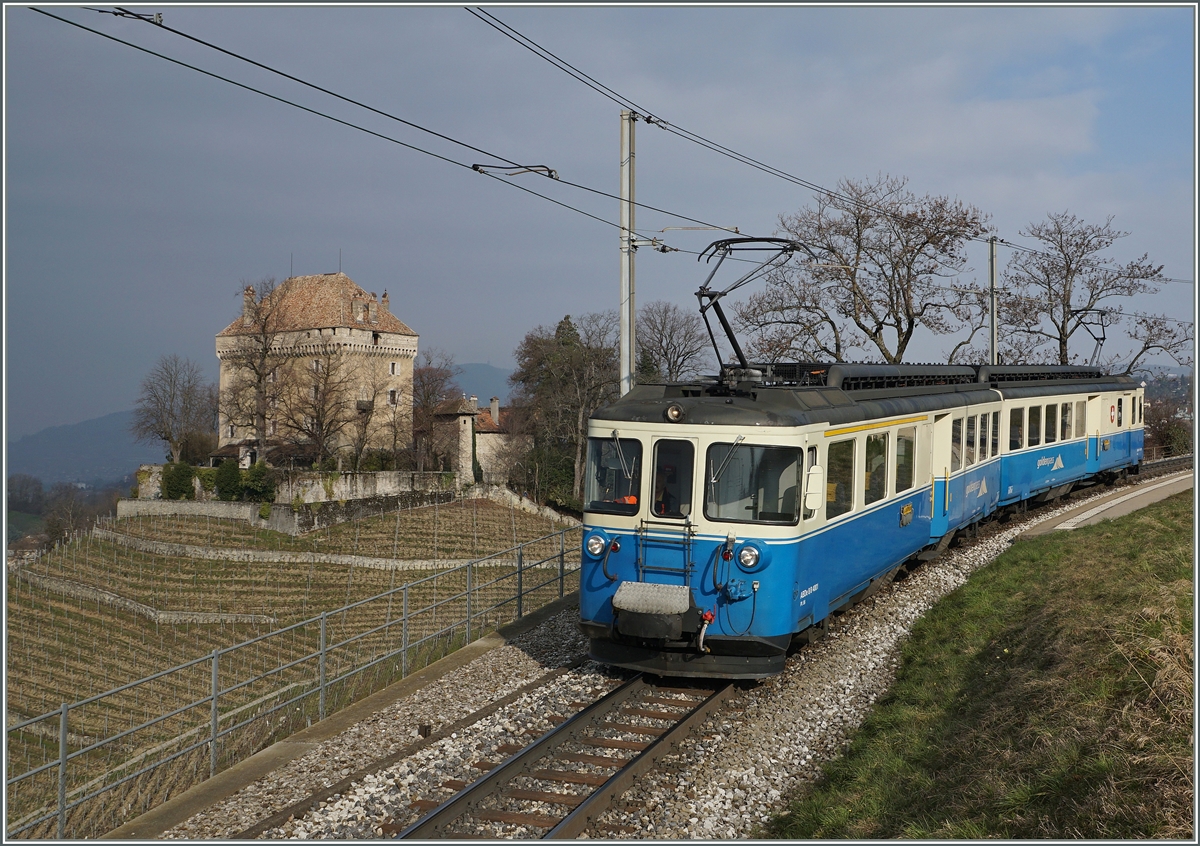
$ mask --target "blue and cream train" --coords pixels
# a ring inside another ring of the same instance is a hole
[[[1136,472],[1143,455],[1143,394],[1134,380],[1084,367],[837,364],[764,365],[747,379],[638,386],[589,421],[580,601],[582,630],[590,639],[590,657],[608,664],[674,676],[757,678],[780,672],[792,641],[822,632],[829,616],[890,581],[902,566],[937,555],[955,536],[984,520],[1068,493],[1073,487]]]

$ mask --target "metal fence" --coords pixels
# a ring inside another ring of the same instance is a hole
[[[159,672],[106,692],[7,726],[6,837],[73,839],[97,837],[302,728],[509,622],[578,588],[580,528],[574,527],[444,571]]]

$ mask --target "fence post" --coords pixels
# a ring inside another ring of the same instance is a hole
[[[61,840],[65,838],[66,811],[66,773],[68,750],[68,716],[69,706],[67,702],[61,703],[60,718],[59,745],[59,774],[58,795],[57,838]]]
[[[517,547],[517,620],[523,616],[523,546]]]
[[[327,634],[327,612],[322,612],[320,620],[319,663],[319,720],[324,720],[326,715],[326,656]]]
[[[565,569],[565,535],[567,530],[564,529],[560,534],[559,572],[559,593],[560,599],[564,597]]]
[[[468,562],[466,566],[466,632],[465,643],[471,643],[471,601],[472,579],[472,563]]]
[[[210,778],[215,775],[217,764],[218,725],[219,721],[218,700],[219,685],[218,670],[218,657],[220,652],[219,648],[213,650],[211,658],[211,730],[210,753]]]
[[[403,586],[403,602],[402,633],[402,677],[407,677],[409,660],[408,655],[409,629],[408,584]]]

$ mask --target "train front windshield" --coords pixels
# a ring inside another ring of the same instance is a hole
[[[586,511],[632,516],[639,511],[640,478],[642,462],[642,444],[638,439],[610,438],[589,438],[585,500]]]
[[[799,519],[801,452],[799,448],[759,446],[725,443],[712,445],[707,452],[705,514],[709,520],[795,524]]]

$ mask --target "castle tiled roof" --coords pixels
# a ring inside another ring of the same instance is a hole
[[[501,422],[493,420],[490,409],[485,407],[480,409],[479,413],[475,420],[475,431],[480,434],[503,433],[507,432],[505,421],[507,414],[507,409],[500,409]]]
[[[383,303],[377,302],[375,294],[367,292],[340,271],[335,273],[294,277],[284,280],[269,296],[269,302],[278,303],[281,309],[278,331],[290,331],[338,327],[365,329],[373,331],[416,336],[415,332],[390,312]],[[225,336],[243,334],[248,330],[240,315],[218,335]],[[361,319],[363,306],[372,305],[373,320],[369,314]]]

